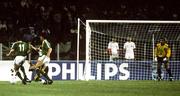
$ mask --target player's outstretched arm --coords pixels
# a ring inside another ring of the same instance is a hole
[[[7,55],[6,53],[6,56],[10,56],[13,51],[14,53],[14,49],[11,49]]]
[[[32,45],[30,45],[33,50],[38,51],[39,51],[38,48],[37,48]]]

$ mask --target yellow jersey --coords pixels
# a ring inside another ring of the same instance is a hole
[[[171,50],[166,42],[164,45],[161,45],[161,43],[159,43],[156,45],[155,52],[155,56],[158,57],[165,57],[169,58],[171,55]]]

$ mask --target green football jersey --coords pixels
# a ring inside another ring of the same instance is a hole
[[[49,42],[45,39],[42,43],[42,55],[47,55],[48,49],[52,47],[51,46]]]
[[[29,48],[29,44],[25,42],[21,41],[18,41],[14,43],[13,44],[11,48],[12,49],[16,50],[15,51],[15,55],[18,56],[26,56],[28,52]]]

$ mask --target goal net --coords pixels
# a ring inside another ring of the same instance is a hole
[[[85,79],[90,80],[150,80],[155,78],[156,74],[156,66],[157,62],[154,62],[154,48],[159,39],[164,37],[167,38],[169,44],[172,50],[172,55],[170,59],[170,65],[172,69],[172,74],[174,75],[174,79],[180,79],[180,68],[179,61],[180,54],[179,49],[180,47],[179,43],[180,37],[180,21],[148,21],[128,20],[86,20],[86,52],[85,75]],[[128,38],[131,38],[135,45],[133,50],[134,52],[134,58],[125,59],[125,52],[124,45],[126,41],[127,43]],[[108,45],[112,40],[113,37],[117,43],[119,48],[115,50],[117,50],[118,56],[114,59],[110,61],[110,55],[113,54],[113,49],[109,50]],[[164,70],[162,71],[164,79],[169,79]]]

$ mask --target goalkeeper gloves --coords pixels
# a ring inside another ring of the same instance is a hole
[[[157,57],[156,58],[155,56],[154,61],[157,61]]]
[[[162,61],[168,61],[170,59],[166,57],[162,59],[164,60]],[[157,61],[157,57],[156,58],[155,56],[154,61]]]
[[[168,58],[166,57],[162,60],[164,61],[168,61]]]

